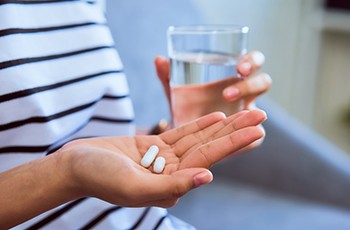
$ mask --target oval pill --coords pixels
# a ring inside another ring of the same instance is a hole
[[[152,163],[156,157],[157,153],[158,155],[159,150],[158,146],[154,145],[152,145],[147,151],[141,160],[140,164],[144,167],[148,168]]]
[[[164,169],[166,161],[164,157],[157,157],[154,164],[153,169],[154,172],[157,173],[161,173]]]

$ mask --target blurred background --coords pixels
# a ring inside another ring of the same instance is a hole
[[[169,117],[166,101],[160,95],[162,89],[157,81],[153,67],[153,58],[159,54],[166,56],[166,28],[171,24],[185,25],[201,23],[216,24],[235,24],[246,25],[250,27],[249,45],[250,50],[261,50],[266,56],[266,63],[262,70],[270,74],[273,79],[273,86],[267,96],[285,109],[293,116],[308,126],[317,131],[346,151],[350,153],[350,76],[350,8],[347,0],[243,0],[191,0],[186,9],[181,1],[177,4],[156,4],[152,7],[144,7],[136,2],[127,4],[134,5],[133,12],[124,13],[127,17],[123,20],[116,21],[112,16],[126,10],[126,3],[116,3],[110,0],[108,9],[111,25],[115,32],[116,44],[122,57],[126,53],[137,53],[137,49],[147,52],[141,57],[133,57],[138,66],[126,66],[126,72],[133,76],[135,68],[142,69],[149,75],[129,80],[135,94],[140,90],[144,93],[143,100],[135,99],[138,125],[146,127],[155,124],[160,118]],[[162,105],[156,116],[150,114],[144,104],[154,103],[155,98]],[[134,47],[118,46],[120,40],[128,40]],[[164,15],[171,7],[174,13]],[[138,84],[140,80],[144,80],[144,84]],[[144,87],[148,84],[156,87]],[[128,34],[137,37],[124,36]]]
[[[296,118],[319,132],[348,152],[350,152],[350,24],[350,2],[345,0],[289,0],[285,1],[277,0],[261,0],[257,1],[251,0],[221,0],[217,1],[203,0],[194,1],[209,23],[220,24],[234,23],[247,25],[251,28],[250,41],[250,48],[262,50],[267,60],[263,70],[271,75],[273,79],[273,86],[268,96],[284,108]]]
[[[267,60],[263,70],[271,75],[273,79],[273,86],[268,96],[284,108],[295,117],[307,125],[318,131],[348,152],[350,152],[350,56],[350,9],[349,1],[343,0],[289,0],[285,1],[275,0],[261,0],[257,1],[251,0],[242,1],[236,0],[221,0],[217,1],[203,0],[195,0],[196,4],[208,21],[215,24],[235,23],[248,25],[251,29],[250,48],[262,50],[266,56]]]
[[[248,154],[239,155],[220,164],[213,169],[215,177],[215,182],[187,195],[170,211],[201,229],[350,229],[350,89],[350,6],[350,1],[346,0],[178,0],[107,0],[107,17],[127,74],[136,114],[136,122],[139,127],[146,129],[154,125],[162,118],[170,119],[167,103],[153,66],[153,60],[156,55],[167,56],[166,37],[167,27],[171,25],[214,24],[237,24],[250,26],[249,49],[262,51],[266,57],[266,62],[261,71],[271,74],[273,85],[270,91],[259,100],[259,105],[270,115],[265,125],[268,134],[262,146]]]

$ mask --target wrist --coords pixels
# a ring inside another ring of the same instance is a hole
[[[48,156],[23,164],[0,174],[0,192],[1,202],[0,216],[2,227],[9,228],[14,226],[60,205],[80,197],[79,191],[73,182],[69,168],[69,155],[59,151]]]
[[[84,195],[83,191],[80,185],[77,181],[76,176],[74,170],[76,162],[75,162],[77,157],[73,149],[69,148],[64,148],[52,154],[55,159],[55,166],[57,167],[58,177],[58,185],[57,189],[61,191],[64,196],[68,201],[83,197]]]

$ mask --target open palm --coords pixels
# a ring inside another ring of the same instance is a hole
[[[75,152],[72,156],[74,163],[72,167],[76,180],[84,195],[97,197],[112,203],[128,206],[144,206],[153,205],[165,207],[171,206],[176,203],[177,199],[190,190],[200,185],[208,183],[213,179],[208,170],[212,165],[234,152],[250,144],[265,135],[258,125],[266,119],[265,113],[259,110],[254,111],[243,111],[227,118],[221,113],[213,113],[178,128],[170,130],[159,135],[148,136],[144,135],[129,137],[109,137],[85,139],[73,142],[65,146],[62,151]],[[140,165],[140,160],[151,145],[157,145],[160,150],[158,154],[166,159],[166,164],[162,175],[152,173],[152,167],[147,169]]]

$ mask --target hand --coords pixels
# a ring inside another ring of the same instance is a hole
[[[227,118],[221,112],[213,113],[199,119],[181,127],[167,131],[159,135],[126,137],[107,137],[83,139],[70,142],[54,153],[0,173],[0,187],[1,207],[0,212],[1,228],[8,229],[53,208],[72,200],[82,197],[96,197],[114,204],[131,207],[144,206],[152,206],[169,207],[175,204],[181,196],[194,188],[211,182],[212,176],[208,168],[228,155],[264,136],[264,132],[258,127],[266,118],[265,113],[259,109],[254,111],[243,111]],[[152,168],[145,168],[140,165],[141,159],[150,146],[156,144],[160,150],[159,155],[164,157],[167,163],[162,174],[152,174]]]
[[[242,58],[240,62],[237,66],[237,72],[246,80],[238,82],[224,89],[223,93],[223,97],[228,101],[237,101],[243,99],[244,101],[244,108],[249,110],[256,109],[255,100],[261,95],[269,90],[272,84],[271,77],[265,73],[261,73],[257,75],[253,76],[254,73],[261,68],[264,63],[265,59],[264,55],[258,51],[253,51]],[[159,56],[155,58],[155,66],[158,77],[161,82],[163,86],[164,90],[169,102],[170,102],[170,88],[169,84],[170,80],[170,64],[168,60],[163,57]]]
[[[257,75],[253,75],[257,70],[261,68],[265,60],[264,56],[261,52],[257,51],[253,51],[242,58],[240,62],[237,66],[237,72],[242,76],[244,80],[238,82],[233,85],[229,86],[224,89],[222,93],[224,98],[228,101],[233,102],[243,100],[244,104],[244,109],[248,110],[252,110],[257,108],[255,104],[256,99],[261,95],[268,91],[271,86],[272,82],[271,78],[268,74],[262,73]],[[170,88],[169,84],[170,80],[170,62],[165,58],[159,56],[155,58],[155,65],[158,77],[162,84],[169,103],[170,103]],[[245,151],[249,150],[258,146],[263,142],[263,138],[242,149],[239,151]],[[263,126],[260,127],[263,129]]]
[[[154,206],[169,207],[175,204],[180,197],[195,187],[211,182],[212,176],[208,170],[212,165],[234,152],[263,137],[265,133],[258,127],[266,118],[266,114],[260,110],[253,111],[242,111],[227,118],[220,112],[210,114],[178,128],[167,131],[159,135],[148,136],[144,135],[129,137],[110,137],[83,139],[71,142],[64,146],[58,153],[68,154],[71,163],[71,177],[75,178],[76,190],[81,192],[81,196],[93,196],[122,206]],[[166,165],[162,174],[152,174],[152,167],[146,169],[140,165],[140,161],[147,149],[154,144],[158,146],[160,150],[158,155],[166,158]]]
[[[246,80],[238,82],[224,89],[223,94],[224,98],[228,101],[235,101],[243,99],[244,103],[244,108],[249,110],[256,109],[255,100],[261,95],[267,92],[270,88],[272,84],[271,77],[265,73],[261,73],[257,75],[253,75],[264,63],[265,59],[264,55],[258,51],[254,51],[243,57],[239,64],[237,66],[237,72]]]

